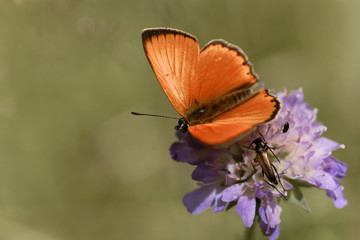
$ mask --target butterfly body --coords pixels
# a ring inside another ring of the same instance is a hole
[[[188,122],[190,126],[212,122],[214,118],[232,109],[246,99],[251,95],[251,89],[246,89],[244,90],[237,90],[224,95],[206,104],[197,107],[193,110],[186,114],[185,115]],[[197,102],[193,105],[199,105]]]
[[[253,94],[251,88],[257,81],[257,77],[250,62],[244,52],[238,47],[223,40],[212,40],[200,51],[198,43],[194,36],[179,30],[168,28],[153,28],[143,30],[142,35],[144,50],[152,68],[160,84],[171,103],[182,117],[176,129],[182,132],[188,131],[201,142],[210,145],[222,144],[250,130],[257,125],[271,120],[275,118],[280,108],[280,102],[268,91],[263,89]]]

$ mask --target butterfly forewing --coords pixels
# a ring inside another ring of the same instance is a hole
[[[143,44],[146,55],[159,82],[165,93],[174,107],[180,114],[184,116],[186,111],[193,100],[191,96],[192,86],[193,82],[197,82],[196,77],[199,55],[199,46],[196,40],[196,38],[184,32],[172,29],[145,29],[142,33]]]

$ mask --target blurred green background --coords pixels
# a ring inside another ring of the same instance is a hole
[[[348,164],[348,174],[342,181],[349,204],[341,210],[335,208],[331,199],[322,190],[305,190],[313,214],[309,214],[288,203],[281,203],[283,208],[280,239],[358,239],[360,232],[359,190],[360,84],[360,2],[356,0],[243,0],[229,1],[190,0],[174,1],[156,0],[152,1],[86,0],[1,0],[0,5],[0,239],[34,239],[38,240],[79,239],[240,239],[244,232],[243,222],[235,211],[216,214],[209,210],[199,215],[190,215],[182,204],[182,197],[197,186],[190,178],[193,167],[173,162],[170,158],[168,148],[174,140],[176,120],[136,117],[129,115],[133,111],[178,116],[160,88],[143,52],[140,33],[144,27],[171,27],[183,30],[197,36],[201,46],[213,38],[222,38],[239,46],[247,53],[262,81],[269,88],[295,90],[303,87],[306,103],[319,109],[318,119],[329,127],[325,136],[346,145],[346,149],[335,151],[334,156]]]

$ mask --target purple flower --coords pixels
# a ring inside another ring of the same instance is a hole
[[[326,195],[333,199],[336,208],[342,208],[348,203],[343,194],[343,188],[338,178],[344,178],[348,166],[331,156],[332,151],[344,148],[344,145],[320,136],[327,128],[316,120],[317,110],[311,108],[303,102],[303,93],[301,89],[288,95],[285,89],[276,95],[282,104],[282,108],[276,120],[259,126],[248,136],[226,147],[218,148],[203,145],[187,134],[178,134],[180,141],[173,144],[170,149],[172,158],[180,162],[184,162],[197,166],[192,175],[193,180],[198,182],[199,188],[185,195],[183,202],[190,213],[197,214],[213,206],[214,212],[219,212],[234,206],[247,228],[252,226],[257,215],[263,234],[272,239],[277,239],[280,233],[281,211],[278,200],[287,197],[290,201],[307,210],[308,206],[300,190],[302,186],[311,186],[326,190]],[[276,178],[278,185],[264,176],[260,165],[255,161],[256,153],[252,148],[248,148],[258,137],[271,148],[267,152],[272,164],[277,171]],[[283,134],[283,127],[285,122],[289,122],[289,129]],[[272,154],[274,152],[277,158]]]

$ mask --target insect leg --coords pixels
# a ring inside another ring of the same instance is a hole
[[[247,153],[249,149],[256,151],[256,149],[254,148],[252,148],[253,143],[254,145],[254,140],[249,146],[242,146],[246,148],[247,148],[246,154]]]
[[[267,146],[267,150],[271,150],[270,151],[272,154],[276,159],[280,164],[280,160],[279,159],[273,151],[272,149],[274,149]]]
[[[252,161],[251,164],[255,171],[256,173],[256,169]],[[254,158],[254,162],[256,159],[257,158]]]
[[[271,166],[276,173],[277,176],[280,184],[282,188],[284,191],[284,192],[287,191],[283,188],[285,187],[283,186],[280,178],[277,170],[273,164],[271,164]]]
[[[259,132],[260,135],[263,141],[266,145],[267,147],[267,143],[263,135]]]
[[[263,179],[266,183],[272,187],[279,193],[287,200],[288,200],[286,196],[280,191],[276,188],[276,186],[267,181],[268,180]]]

